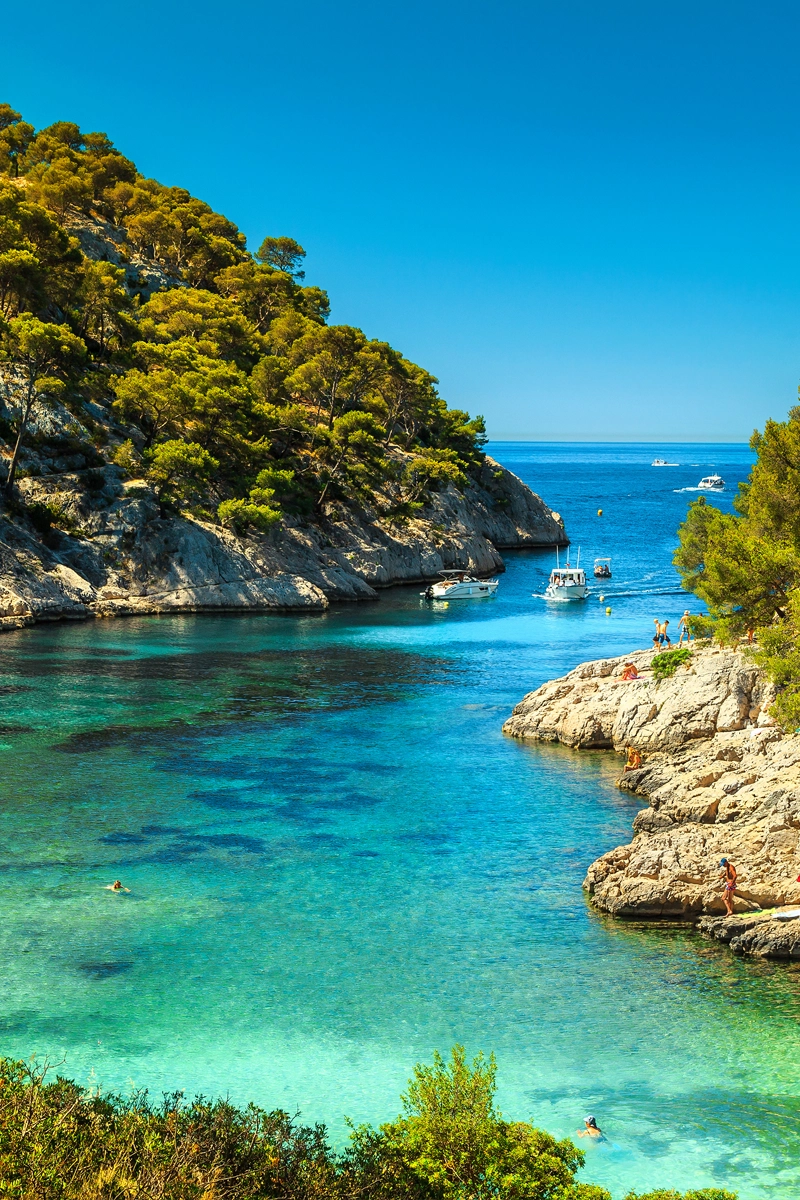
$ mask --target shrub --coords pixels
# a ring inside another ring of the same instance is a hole
[[[218,507],[217,514],[221,523],[233,529],[238,533],[242,533],[250,526],[265,532],[281,519],[281,511],[267,504],[251,502],[239,499],[223,501]],[[252,489],[256,491],[269,489]]]
[[[662,653],[655,656],[651,663],[654,676],[657,681],[671,677],[680,665],[687,663],[691,660],[693,650],[684,647]]]
[[[683,1193],[673,1190],[666,1190],[660,1189],[643,1194],[629,1192],[623,1200],[737,1200],[736,1194],[724,1189],[710,1188],[706,1189],[693,1190]]]

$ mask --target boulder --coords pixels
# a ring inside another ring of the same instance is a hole
[[[692,659],[669,678],[656,682],[651,671],[652,650],[586,664],[532,692],[513,711],[503,730],[512,737],[561,742],[575,748],[638,749],[642,757],[642,767],[622,774],[618,786],[648,801],[634,819],[632,843],[610,850],[590,866],[584,884],[595,906],[618,917],[701,920],[704,931],[729,943],[735,951],[785,959],[800,956],[800,921],[765,926],[754,910],[800,903],[800,737],[783,734],[769,713],[775,689],[745,652],[702,645],[693,647]],[[734,862],[739,874],[734,919],[725,919],[719,863],[723,856]],[[621,676],[627,663],[635,663],[641,679],[626,682]]]

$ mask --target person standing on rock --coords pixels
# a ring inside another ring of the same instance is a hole
[[[679,628],[680,634],[678,644],[679,648],[682,643],[685,635],[688,646],[692,640],[690,622],[690,611],[686,609],[679,623]]]
[[[657,646],[662,646],[666,643],[667,647],[671,648],[671,642],[667,630],[669,624],[669,620],[665,620],[661,623],[657,618],[653,620],[656,627],[656,632],[653,643]]]
[[[737,879],[737,872],[735,866],[726,858],[720,859],[720,866],[724,868],[719,878],[724,878],[725,882],[723,897],[727,916],[733,916],[733,905],[735,896]]]

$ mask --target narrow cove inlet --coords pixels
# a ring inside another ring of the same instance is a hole
[[[714,502],[725,508],[751,457],[740,446],[580,446],[507,443],[488,449],[560,512],[583,562],[610,555],[613,579],[594,582],[586,605],[553,606],[537,598],[556,559],[550,550],[509,553],[496,597],[446,606],[421,600],[419,586],[391,589],[376,603],[334,606],[327,614],[146,618],[37,626],[0,636],[0,746],[4,819],[0,848],[0,1019],[5,1054],[46,1056],[79,1082],[127,1093],[132,1088],[225,1094],[327,1123],[337,1143],[347,1138],[346,1120],[379,1122],[393,1118],[413,1064],[457,1043],[497,1054],[500,1109],[561,1137],[573,1135],[592,1111],[609,1141],[588,1147],[585,1177],[610,1189],[616,1200],[630,1188],[727,1186],[745,1200],[799,1197],[800,974],[794,967],[740,959],[683,926],[646,926],[612,920],[590,909],[580,886],[589,863],[629,837],[639,801],[614,787],[622,763],[615,755],[520,744],[502,736],[501,724],[526,692],[584,660],[649,646],[655,617],[676,623],[687,602],[670,562],[675,533],[696,480],[716,470],[734,485]],[[650,469],[658,451],[682,465],[668,472]],[[131,890],[120,896],[104,890],[117,877]]]

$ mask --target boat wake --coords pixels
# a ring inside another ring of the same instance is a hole
[[[720,494],[725,492],[726,489],[722,488],[700,488],[696,486],[690,486],[672,490],[675,494],[686,493]]]

